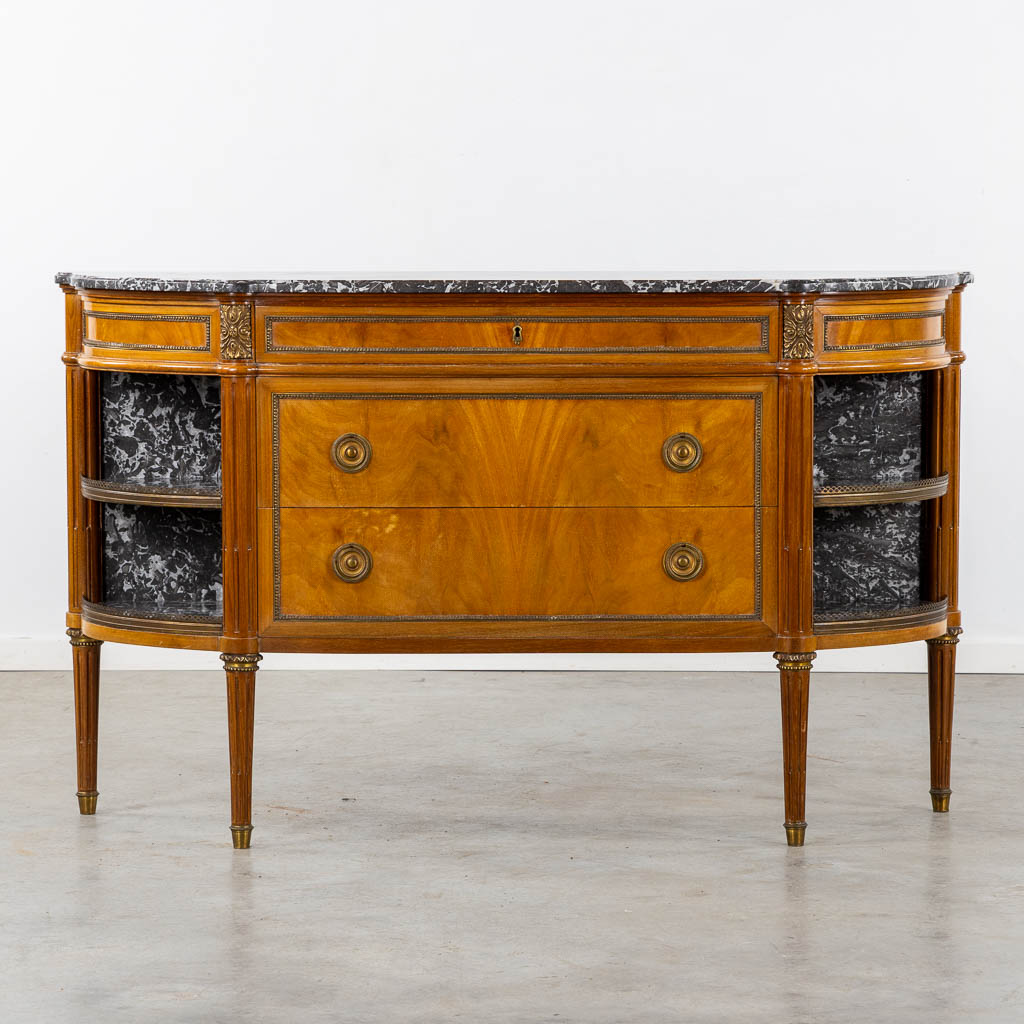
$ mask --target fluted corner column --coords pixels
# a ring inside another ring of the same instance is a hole
[[[946,633],[939,637],[927,640],[928,655],[930,758],[931,799],[933,811],[940,813],[948,812],[951,792],[950,785],[951,750],[955,679],[955,664],[956,646],[963,628],[955,626],[948,628]]]
[[[221,654],[226,674],[227,692],[231,811],[231,829],[233,848],[249,849],[251,841],[252,768],[254,727],[255,676],[261,658],[260,654]]]
[[[807,825],[805,813],[807,733],[810,670],[816,653],[811,652],[790,653],[776,652],[775,656],[780,673],[782,717],[785,812],[785,828],[788,846],[803,847]]]

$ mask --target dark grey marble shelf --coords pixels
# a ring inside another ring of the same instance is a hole
[[[221,632],[223,621],[221,608],[215,614],[194,611],[187,606],[178,607],[173,605],[156,610],[140,608],[131,604],[112,602],[93,602],[82,600],[83,614],[87,621],[99,625],[155,632],[169,632],[192,635],[217,635]]]
[[[91,500],[109,503],[191,508],[222,508],[222,497],[219,485],[171,486],[137,484],[93,479],[83,476],[81,480],[81,494]]]
[[[295,293],[418,294],[601,294],[606,293],[657,294],[704,293],[832,294],[845,292],[894,291],[955,287],[974,281],[970,272],[931,275],[854,276],[846,277],[782,277],[606,280],[594,279],[431,279],[339,279],[324,277],[239,278],[227,277],[151,277],[57,273],[56,283],[77,288],[121,291],[253,294]]]
[[[946,599],[934,602],[923,602],[911,607],[883,609],[847,609],[842,612],[821,616],[815,616],[813,626],[817,634],[831,634],[863,631],[864,632],[915,627],[943,620],[947,614],[948,604]]]

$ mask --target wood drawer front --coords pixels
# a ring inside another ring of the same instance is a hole
[[[760,515],[752,508],[713,509],[296,509],[260,510],[273,547],[273,620],[325,620],[459,617],[464,618],[651,617],[668,619],[757,619],[761,618]],[[704,555],[704,570],[697,578],[679,582],[668,577],[662,563],[666,549],[680,541],[696,545]],[[360,544],[373,558],[369,575],[355,583],[341,580],[332,567],[333,554],[341,545]]]
[[[274,392],[270,397],[273,463],[261,482],[261,506],[273,505],[275,493],[281,506],[392,507],[439,506],[698,506],[774,504],[773,486],[762,475],[766,417],[763,384],[755,391],[699,391],[654,395],[618,396],[578,394],[521,396],[481,395],[428,396]],[[699,441],[703,453],[695,468],[681,473],[668,467],[662,451],[666,441],[675,434],[690,434]],[[363,437],[372,451],[368,465],[356,472],[342,471],[331,457],[335,440],[348,433]]]
[[[540,356],[562,357],[588,355],[654,354],[685,355],[760,361],[769,359],[777,310],[775,304],[666,307],[655,309],[618,308],[567,310],[564,302],[550,312],[529,301],[488,307],[478,304],[420,308],[395,300],[381,306],[295,305],[257,305],[256,327],[260,361],[277,362],[311,361],[374,361],[382,357],[481,355],[512,363]]]
[[[153,303],[107,300],[87,298],[83,301],[82,324],[82,345],[85,356],[113,360],[130,360],[166,362],[215,362],[220,329],[218,304],[214,301]]]
[[[873,303],[820,300],[815,305],[816,334],[818,338],[819,362],[901,362],[918,354],[927,357],[945,349],[945,304],[943,300],[930,299],[891,301]]]

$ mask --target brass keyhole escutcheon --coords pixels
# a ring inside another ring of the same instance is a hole
[[[521,325],[516,324],[513,326],[512,341],[514,345],[521,345],[523,340],[523,334]]]
[[[671,579],[682,582],[694,579],[700,575],[704,568],[704,556],[700,549],[694,545],[686,542],[672,544],[665,552],[663,558],[663,567],[665,572]]]
[[[688,433],[679,433],[669,437],[664,443],[662,451],[663,461],[670,470],[681,473],[692,471],[699,465],[703,456],[702,445],[696,437]]]
[[[365,469],[372,457],[372,449],[368,440],[363,436],[353,433],[348,433],[342,435],[335,440],[331,449],[331,457],[334,464],[344,472],[354,473]]]
[[[364,579],[370,574],[373,564],[372,557],[369,551],[361,545],[354,543],[348,543],[337,548],[334,552],[332,558],[332,567],[336,575],[343,581],[349,583],[355,583]]]

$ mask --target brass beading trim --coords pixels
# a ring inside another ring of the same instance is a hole
[[[256,672],[258,669],[258,664],[262,659],[262,655],[258,654],[232,654],[224,653],[219,656],[224,665],[225,671],[238,672]]]
[[[97,647],[101,645],[103,641],[87,636],[79,629],[69,627],[66,631],[70,644],[74,647]]]
[[[329,352],[363,354],[534,354],[619,354],[638,353],[729,354],[768,353],[770,349],[770,315],[726,316],[621,316],[561,317],[429,316],[333,315],[268,314],[264,318],[265,352],[304,353]],[[354,347],[331,345],[275,346],[273,336],[273,329],[276,322],[325,323],[472,323],[505,325],[512,329],[525,323],[696,323],[760,323],[760,343],[755,347],[699,346],[638,346],[522,348],[513,340],[517,347],[513,349],[495,347],[420,347],[404,348],[385,346]]]
[[[944,646],[954,646],[958,644],[959,640],[959,636],[963,631],[961,627],[954,626],[948,628],[945,634],[938,637],[932,638],[926,641],[929,645]]]
[[[823,343],[824,351],[836,352],[885,350],[945,345],[945,309],[929,311],[905,311],[885,313],[861,314],[831,314],[823,313]],[[938,339],[855,345],[842,345],[830,344],[828,330],[831,323],[857,321],[918,319],[939,318],[941,322],[940,335]]]
[[[809,671],[816,656],[816,652],[797,652],[793,653],[781,652],[775,652],[774,657],[780,671]]]
[[[82,344],[97,348],[125,349],[151,351],[175,351],[208,352],[212,351],[212,314],[141,314],[95,311],[82,309]],[[99,319],[150,322],[189,322],[205,324],[205,344],[201,346],[181,345],[154,345],[139,343],[118,343],[89,338],[87,334],[87,317]]]

